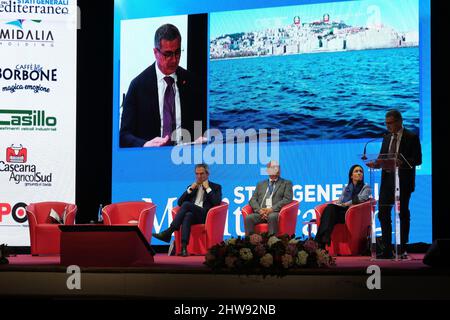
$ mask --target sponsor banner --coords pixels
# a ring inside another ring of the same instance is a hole
[[[60,21],[65,23],[69,23],[76,20],[77,10],[76,1],[70,0],[0,0],[0,16],[6,19],[19,17],[21,19],[40,19],[50,21]]]
[[[76,1],[0,1],[0,190],[0,243],[5,243],[11,246],[29,246],[29,231],[24,207],[29,203],[43,201],[56,201],[75,202],[76,84],[76,24],[69,23],[75,16]]]

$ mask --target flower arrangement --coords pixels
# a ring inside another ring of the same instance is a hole
[[[204,263],[214,271],[230,271],[247,274],[258,273],[265,275],[276,275],[281,276],[289,272],[287,271],[302,268],[328,267],[335,264],[335,260],[330,256],[326,250],[320,249],[317,242],[311,239],[305,240],[301,240],[292,236],[285,235],[277,237],[266,233],[243,237],[232,238],[218,244],[210,248],[206,255]]]

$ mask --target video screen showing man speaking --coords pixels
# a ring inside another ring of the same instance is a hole
[[[120,148],[137,147],[157,147],[178,145],[188,143],[201,143],[203,134],[207,126],[206,93],[206,15],[193,15],[189,16],[178,16],[173,19],[163,18],[137,19],[122,23],[121,34],[121,60],[125,62],[121,67],[121,91],[123,99],[121,107],[119,142]],[[192,28],[201,30],[194,30],[196,34],[205,35],[189,40],[187,35]],[[125,92],[125,78],[130,79],[128,87]],[[144,62],[139,59],[142,54],[143,50]],[[162,21],[172,21],[166,24]],[[152,42],[150,47],[146,42]],[[132,74],[138,71],[138,75]],[[141,37],[135,35],[146,35]]]

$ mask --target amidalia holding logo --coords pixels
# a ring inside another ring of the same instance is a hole
[[[18,110],[0,109],[0,130],[7,130],[9,129],[16,130],[20,129],[25,130],[50,130],[55,131],[57,123],[57,118],[52,116],[47,116],[45,110]]]
[[[8,21],[0,30],[0,46],[7,45],[11,46],[13,42],[14,43],[19,44],[23,44],[27,46],[32,45],[36,46],[39,45],[44,47],[48,45],[53,48],[55,40],[52,31],[45,28],[33,29],[24,29],[26,23],[29,25],[33,26],[36,24],[40,24],[43,20],[33,20],[17,19],[19,20]],[[1,14],[1,8],[0,11]]]

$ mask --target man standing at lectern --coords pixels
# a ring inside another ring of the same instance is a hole
[[[422,157],[420,139],[416,134],[404,128],[402,116],[398,110],[389,110],[385,116],[385,124],[390,134],[384,136],[381,148],[380,154],[397,154],[398,158],[400,191],[400,256],[403,260],[407,258],[406,245],[409,241],[410,221],[410,216],[409,203],[411,195],[415,188],[415,167],[422,163]],[[392,245],[392,233],[391,210],[394,203],[395,187],[395,171],[382,169],[379,201],[379,211],[378,215],[382,231],[382,240],[384,247],[383,252],[376,258],[387,259],[393,258]]]

